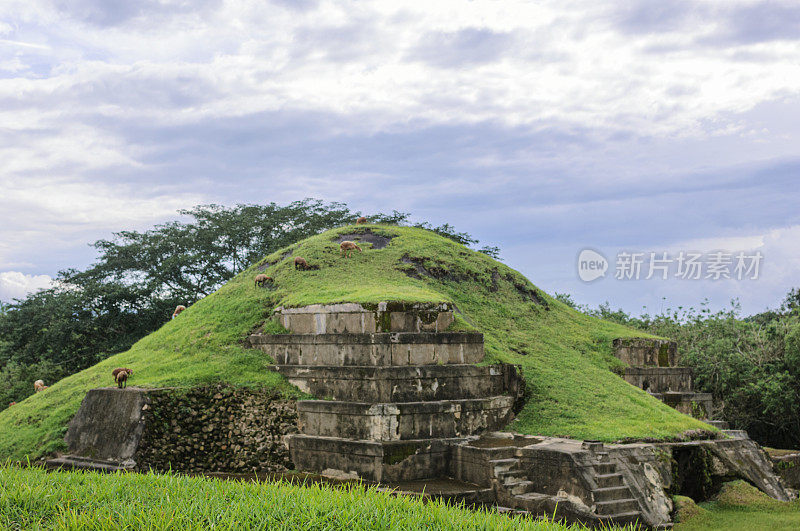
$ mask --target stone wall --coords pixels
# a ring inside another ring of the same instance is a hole
[[[145,427],[135,458],[138,469],[177,470],[191,472],[257,472],[283,470],[293,468],[287,447],[284,443],[284,435],[297,432],[297,418],[295,401],[283,399],[272,390],[257,390],[224,386],[199,388],[159,390],[149,392],[149,405],[143,416]]]
[[[251,334],[248,339],[248,345],[266,353],[279,365],[352,366],[389,366],[439,364],[472,364],[480,362],[484,357],[483,335],[478,333],[445,332],[441,333],[300,334]]]
[[[672,367],[677,366],[678,362],[677,351],[677,343],[673,341],[644,338],[618,338],[613,341],[613,345],[614,355],[629,366],[634,367]]]
[[[296,401],[283,398],[272,390],[252,389],[218,385],[188,389],[98,388],[88,392],[75,416],[70,422],[66,438],[68,453],[46,461],[50,466],[104,470],[136,469],[173,470],[183,472],[270,472],[293,468],[284,436],[297,432]]]
[[[101,461],[114,461],[120,463],[132,463],[144,429],[141,412],[147,407],[147,393],[133,389],[102,388],[89,391],[83,400],[80,408],[69,424],[65,440],[71,454],[78,457]]]
[[[674,392],[691,392],[693,388],[692,383],[692,372],[690,368],[686,367],[629,367],[625,369],[624,378],[630,384],[644,390],[648,390],[653,393]]]
[[[774,470],[781,478],[786,486],[795,490],[800,489],[800,452],[787,455],[770,455],[772,461]]]
[[[318,304],[295,308],[276,308],[274,317],[283,327],[295,334],[363,334],[397,332],[415,333],[420,332],[444,332],[454,321],[452,305],[446,303],[436,304],[389,302],[381,302],[374,305],[346,303],[324,305]]]

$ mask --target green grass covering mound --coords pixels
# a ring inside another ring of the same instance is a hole
[[[248,386],[275,387],[288,394],[297,393],[280,376],[264,369],[272,362],[260,352],[244,349],[240,344],[247,334],[263,323],[277,306],[300,306],[314,303],[402,301],[411,302],[453,302],[461,313],[460,328],[476,328],[485,334],[487,363],[506,362],[521,365],[528,383],[529,401],[509,429],[524,433],[610,440],[632,437],[669,437],[707,425],[679,413],[632,386],[611,371],[622,364],[612,356],[612,338],[642,335],[634,330],[583,315],[544,294],[519,273],[501,263],[427,230],[406,227],[365,225],[338,228],[309,238],[265,258],[152,334],[137,342],[131,349],[54,384],[48,389],[0,413],[0,458],[35,457],[61,447],[68,420],[76,412],[87,389],[112,385],[111,370],[119,365],[135,369],[129,384],[143,387],[184,386],[222,382]],[[364,252],[341,258],[337,237],[365,231],[392,238],[388,246],[374,250],[369,243],[360,244]],[[261,271],[276,279],[269,288],[254,288],[253,279]],[[317,270],[297,271],[292,264],[294,256],[302,256]],[[269,324],[267,331],[279,332],[278,327]]]
[[[682,531],[740,530],[744,531],[759,530],[800,530],[800,501],[782,502],[771,498],[744,481],[739,480],[725,484],[715,500],[697,505],[689,498],[676,497],[677,512],[675,529]]]
[[[281,482],[251,483],[170,475],[141,474],[105,475],[88,472],[45,472],[40,469],[5,468],[0,468],[0,525],[4,529],[281,529],[317,529],[334,530],[391,529],[404,530],[435,529],[573,531],[586,528],[577,525],[566,526],[519,516],[508,516],[484,510],[473,511],[435,501],[423,502],[415,498],[395,497],[356,485],[337,488],[318,484],[303,486]]]

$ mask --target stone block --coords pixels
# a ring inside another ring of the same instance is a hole
[[[376,403],[391,402],[410,402],[486,398],[510,393],[515,396],[519,388],[519,378],[514,367],[510,365],[477,366],[471,365],[448,365],[369,367],[321,367],[281,365],[271,367],[285,376],[295,386],[317,398],[350,401],[364,401]]]
[[[613,341],[613,347],[614,355],[629,366],[634,367],[673,367],[678,366],[677,343],[673,341],[647,338],[618,338]]]
[[[352,366],[386,366],[454,364],[471,364],[480,362],[484,359],[483,336],[478,333],[445,332],[441,333],[386,333],[364,334],[254,334],[248,337],[249,345],[264,352],[281,365]]]
[[[507,396],[499,396],[485,399],[398,403],[386,403],[340,402],[319,400],[298,402],[298,416],[302,433],[308,435],[341,437],[351,439],[374,440],[408,440],[438,437],[451,438],[477,434],[497,429],[505,425],[510,419],[514,398]]]
[[[305,435],[293,435],[288,437],[292,460],[299,470],[338,476],[357,476],[367,481],[382,482],[396,482],[441,477],[445,477],[449,466],[451,444],[461,439],[434,439],[399,441],[374,441],[352,440],[333,437],[321,437]]]
[[[692,385],[692,372],[690,368],[684,367],[627,367],[625,371],[624,379],[629,383],[634,386],[644,390],[648,390],[653,393],[676,392],[691,392],[693,388]]]
[[[444,332],[454,322],[453,309],[450,304],[382,302],[371,308],[359,304],[349,303],[322,305],[318,304],[295,308],[277,308],[274,317],[287,329],[296,334],[349,334],[389,332],[404,332],[408,333],[421,332]]]

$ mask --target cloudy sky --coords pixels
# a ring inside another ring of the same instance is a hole
[[[342,201],[365,212],[403,210],[436,224],[448,222],[502,248],[503,259],[548,291],[570,292],[580,302],[594,305],[606,300],[631,311],[697,303],[706,296],[716,308],[739,296],[746,313],[777,305],[789,287],[800,285],[800,5],[797,1],[617,0],[374,2],[290,0],[6,0],[0,3],[0,299],[7,300],[46,285],[59,268],[88,265],[95,256],[87,244],[120,229],[142,228],[177,216],[175,210],[201,203],[286,202],[305,197]],[[681,251],[763,253],[758,279],[687,280],[679,278],[622,281],[613,278],[619,251],[677,255]],[[611,264],[605,277],[586,284],[577,277],[576,257],[587,246],[605,255]]]

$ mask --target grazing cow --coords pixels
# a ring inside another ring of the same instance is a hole
[[[259,286],[263,287],[264,284],[268,282],[270,283],[275,282],[273,278],[268,276],[265,274],[260,274],[255,277],[255,286],[259,287]]]
[[[362,249],[358,245],[351,241],[343,241],[340,245],[340,249],[342,254],[346,257],[350,257],[353,250],[357,250],[362,253]]]

